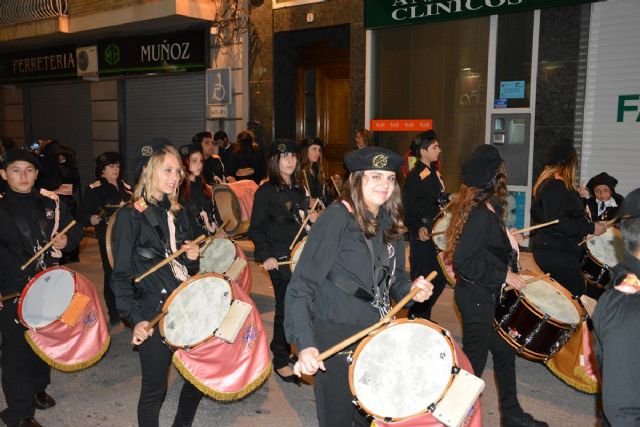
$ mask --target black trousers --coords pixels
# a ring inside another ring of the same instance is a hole
[[[326,371],[318,371],[314,380],[314,389],[316,400],[317,414],[320,427],[368,427],[370,424],[365,417],[352,402],[353,398],[349,387],[348,376],[349,363],[348,354],[337,354],[324,361]],[[342,340],[360,331],[363,327],[358,327],[316,322],[314,328],[317,343],[320,351],[324,351]],[[352,352],[356,345],[355,344],[340,353]]]
[[[159,427],[159,413],[167,392],[168,375],[172,356],[172,350],[162,342],[157,326],[153,335],[140,345],[138,349],[142,373],[142,385],[138,405],[138,423],[140,427]],[[187,381],[185,381],[180,395],[178,408],[173,425],[182,427],[192,425],[198,406],[204,394]]]
[[[39,357],[33,351],[25,339],[24,334],[25,330],[22,325],[15,322],[17,318],[17,304],[12,301],[4,303],[4,309],[0,310],[0,328],[2,335],[1,355],[2,385],[8,407],[0,413],[0,417],[8,425],[17,424],[20,420],[35,416],[35,404],[34,395],[45,390],[50,383],[50,367]]]
[[[273,285],[275,297],[275,312],[273,330],[273,338],[270,344],[270,348],[273,354],[273,364],[275,369],[283,368],[289,364],[289,358],[291,350],[290,346],[286,339],[284,328],[285,302],[286,289],[291,278],[291,271],[288,265],[284,265],[275,270],[269,270],[269,274]]]
[[[551,277],[567,289],[573,295],[578,297],[586,293],[586,288],[585,281],[580,271],[580,265],[583,253],[578,251],[572,252],[543,248],[534,246],[533,251],[534,259],[537,265],[546,273],[550,273]]]
[[[446,278],[437,260],[438,249],[434,245],[433,240],[421,241],[418,237],[417,233],[409,232],[410,254],[410,276],[412,281],[420,276],[426,276],[433,271],[439,273],[432,282],[434,287],[432,296],[426,301],[422,303],[414,303],[409,310],[410,315],[430,320],[432,309],[447,283]]]
[[[495,316],[495,297],[493,293],[479,286],[458,280],[454,293],[455,301],[460,311],[463,325],[463,350],[469,359],[476,376],[481,377],[490,351],[493,357],[495,377],[497,382],[501,416],[513,416],[522,412],[517,397],[515,362],[515,350],[506,343],[493,328],[493,320]]]
[[[108,260],[106,248],[106,225],[99,224],[96,228],[96,236],[98,241],[104,275],[103,276],[103,292],[105,301],[107,308],[109,319],[118,319],[119,315],[116,307],[115,296],[110,286],[111,275],[113,271]]]

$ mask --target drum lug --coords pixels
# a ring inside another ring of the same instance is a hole
[[[522,297],[522,293],[518,298],[516,302],[510,307],[508,312],[502,318],[499,323],[499,328],[503,328],[505,324],[509,321],[511,317],[518,307],[520,305]]]
[[[430,413],[433,413],[434,412],[436,408],[436,404],[435,403],[431,403],[433,404],[430,404],[427,408]]]
[[[563,347],[571,336],[575,331],[577,326],[573,323],[570,328],[564,331],[563,332],[555,343],[550,347],[550,352],[545,361],[548,361],[559,349]]]
[[[524,341],[524,346],[522,347],[526,347],[539,332],[543,324],[547,322],[549,318],[549,317],[546,313],[536,325],[532,331],[528,334]]]
[[[457,375],[460,371],[460,368],[457,366],[453,366],[451,372],[453,375]]]

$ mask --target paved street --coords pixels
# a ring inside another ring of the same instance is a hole
[[[112,341],[111,347],[102,361],[86,370],[70,374],[54,371],[49,392],[57,401],[57,405],[48,411],[37,411],[36,418],[45,426],[136,426],[136,407],[140,384],[139,358],[130,345],[131,333],[121,325],[111,330]],[[194,426],[251,426],[270,427],[317,426],[312,386],[306,385],[299,386],[285,383],[272,374],[264,386],[243,401],[223,404],[206,399],[200,405]],[[547,421],[552,426],[574,426],[587,427],[596,426],[595,408],[596,398],[576,391],[554,377],[543,365],[518,359],[517,367],[519,397],[523,407],[540,419]],[[253,277],[252,296],[260,311],[267,331],[271,334],[274,300],[268,277],[255,263],[251,263]],[[90,278],[102,295],[102,276],[96,240],[91,238],[85,238],[82,245],[81,262],[70,266]],[[460,323],[452,303],[453,291],[446,288],[434,311],[434,320],[451,331],[460,343]],[[487,383],[482,401],[485,426],[499,426],[499,419],[493,373],[490,360],[483,377]],[[179,393],[183,379],[172,369],[169,391],[161,415],[161,426],[170,426],[176,410]],[[248,258],[252,260],[252,244],[241,240],[240,245],[246,250]],[[0,393],[0,406],[4,406],[4,396]]]

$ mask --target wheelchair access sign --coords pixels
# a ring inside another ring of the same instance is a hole
[[[215,68],[206,70],[206,81],[207,105],[225,105],[231,103],[232,88],[231,75],[231,68]]]

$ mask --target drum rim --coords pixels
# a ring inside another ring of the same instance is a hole
[[[117,209],[111,216],[108,220],[105,235],[105,250],[107,257],[108,262],[112,269],[114,267],[115,260],[114,257],[112,243],[112,236],[115,225],[116,218],[121,209],[127,204],[125,204]]]
[[[578,313],[579,321],[575,324],[578,325],[584,321],[585,312],[584,307],[576,301],[568,290],[561,285],[561,284],[550,277],[546,276],[540,276],[539,279],[551,285],[555,289],[561,293],[569,300]],[[522,293],[522,302],[533,310],[536,315],[545,316],[546,314],[531,301],[527,299],[523,293],[515,289],[514,290],[519,297]],[[570,329],[572,323],[567,323],[553,317],[549,316],[548,322],[565,329]],[[534,272],[524,271],[520,273],[523,276],[535,277],[539,275]]]
[[[432,225],[432,231],[436,229],[436,225],[445,218],[449,213],[450,216],[450,214],[447,209],[442,209],[435,218]],[[441,248],[436,242],[440,239],[432,238],[433,243],[436,248],[440,251],[446,251],[446,248]],[[438,236],[433,236],[436,237],[440,237]]]
[[[70,273],[73,279],[73,286],[74,288],[72,298],[78,291],[77,287],[76,272],[65,266],[61,266],[55,265],[56,266],[51,266],[39,272],[26,284],[21,293],[18,303],[17,311],[18,319],[22,325],[31,330],[40,330],[60,320],[59,318],[43,326],[35,327],[27,324],[24,320],[22,313],[22,308],[28,291],[39,278],[48,272],[59,269],[64,270]]]
[[[168,313],[171,303],[180,292],[190,285],[194,281],[208,277],[214,277],[222,279],[228,283],[231,293],[230,307],[233,302],[236,299],[232,281],[224,275],[216,273],[204,273],[192,276],[180,284],[169,296],[163,305],[162,311]],[[189,346],[180,346],[173,344],[170,340],[166,338],[164,331],[164,323],[167,316],[163,316],[159,322],[158,327],[163,340],[169,347],[177,349],[192,349],[212,339],[215,335],[215,330],[210,333],[207,337]]]
[[[366,407],[362,403],[357,397],[353,384],[354,367],[358,357],[368,342],[383,331],[393,326],[408,323],[417,323],[431,328],[442,334],[450,349],[452,357],[453,363],[452,369],[459,368],[459,363],[451,335],[449,331],[432,322],[425,319],[417,318],[413,319],[403,318],[393,320],[378,329],[367,336],[359,342],[351,356],[349,367],[348,379],[350,392],[354,399],[354,403],[361,409],[375,418],[389,420],[395,422],[415,417],[430,412],[429,407],[415,414],[404,417],[390,418],[380,414],[377,414]],[[437,406],[446,394],[455,378],[455,374],[450,373],[449,381],[443,391],[434,402],[430,403]]]
[[[304,236],[297,242],[291,252],[290,261],[294,261],[294,253],[295,253],[299,250],[301,246],[305,245],[308,236]],[[291,263],[289,266],[292,273],[294,272],[295,268],[296,268],[297,262],[295,263]],[[301,255],[301,253],[298,257],[298,262]]]

